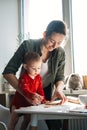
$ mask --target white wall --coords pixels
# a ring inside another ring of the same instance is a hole
[[[8,62],[11,56],[12,56],[16,49],[17,44],[17,40],[16,39],[18,35],[19,30],[17,29],[19,29],[18,24],[18,0],[0,0],[0,78],[2,73],[2,72],[5,66]],[[1,81],[0,83],[1,85]]]

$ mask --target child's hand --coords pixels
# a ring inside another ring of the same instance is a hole
[[[33,99],[37,98],[38,100],[42,101],[44,97],[42,96],[37,93],[36,93],[33,95]]]
[[[42,101],[44,97],[36,93],[35,93],[32,98],[32,103],[33,105],[37,105],[41,104]]]

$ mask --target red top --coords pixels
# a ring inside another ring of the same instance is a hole
[[[20,77],[19,81],[19,85],[22,91],[23,95],[29,99],[32,99],[32,96],[36,93],[41,94],[39,95],[44,96],[43,102],[44,100],[45,102],[44,90],[43,89],[42,80],[40,75],[37,75],[33,80],[25,71]],[[11,106],[13,106],[13,105],[17,108],[22,107],[26,107],[31,105],[21,94],[16,91],[16,92],[12,100]]]

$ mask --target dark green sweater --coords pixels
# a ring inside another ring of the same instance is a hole
[[[42,39],[36,40],[29,39],[29,40],[24,41],[20,46],[5,68],[3,72],[3,74],[9,74],[7,73],[15,74],[16,74],[16,73],[21,65],[23,64],[24,56],[27,51],[34,51],[40,54],[41,56],[41,47]],[[62,47],[58,47],[60,48],[54,50],[52,53],[52,54],[49,59],[48,66],[51,73],[49,79],[50,77],[50,82],[51,84],[55,84],[56,82],[62,80],[63,82],[64,78],[64,74],[65,58],[65,52],[63,48]]]

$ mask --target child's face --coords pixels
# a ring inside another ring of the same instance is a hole
[[[34,78],[36,75],[40,73],[41,67],[41,61],[36,61],[32,62],[30,65],[30,63],[26,65],[26,69],[30,77]]]

